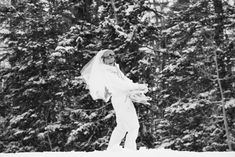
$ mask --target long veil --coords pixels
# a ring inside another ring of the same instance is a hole
[[[90,94],[93,99],[93,100],[102,99],[107,102],[109,100],[110,96],[107,92],[105,85],[105,80],[102,74],[105,72],[104,67],[103,69],[102,55],[107,51],[111,51],[109,50],[101,50],[83,67],[81,71],[81,75],[85,82],[90,92]]]

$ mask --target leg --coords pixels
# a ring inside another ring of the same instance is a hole
[[[135,108],[132,102],[129,98],[125,97],[120,97],[114,98],[113,96],[112,101],[113,107],[115,111],[116,117],[117,125],[112,134],[109,144],[108,149],[112,147],[113,146],[119,146],[123,137],[125,136],[126,132],[128,132],[125,143],[125,148],[136,150],[136,140],[138,136],[139,126],[138,118],[136,112]]]
[[[136,113],[136,111],[133,104],[132,103],[131,101],[128,105],[129,105],[128,112],[128,117],[129,117],[127,122],[126,124],[126,128],[128,131],[126,138],[125,144],[125,148],[133,150],[137,150],[136,141],[136,140],[138,136],[139,128],[139,124],[138,117]]]
[[[127,134],[125,144],[125,148],[133,150],[137,150],[136,140],[138,136],[139,128],[140,127],[137,127],[129,129],[129,130]]]
[[[118,148],[121,142],[121,141],[125,135],[126,133],[125,129],[121,124],[117,123],[117,125],[113,131],[111,136],[110,139],[108,146],[108,148],[106,149],[110,150]]]
[[[123,99],[113,98],[112,96],[112,99],[111,99],[114,110],[115,111],[116,119],[117,126],[114,129],[110,138],[109,145],[108,143],[108,148],[106,149],[110,150],[114,149],[119,148],[121,142],[125,135],[127,131],[125,128],[125,124],[124,124],[125,122],[122,117],[126,115],[123,115],[123,110],[125,110],[125,107],[122,106],[123,104],[121,100]]]

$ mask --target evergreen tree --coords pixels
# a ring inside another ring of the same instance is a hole
[[[166,26],[168,60],[166,68],[162,72],[161,80],[165,81],[166,86],[164,90],[158,94],[160,99],[160,104],[165,120],[160,123],[158,132],[167,129],[168,131],[163,131],[162,141],[167,144],[169,148],[180,150],[207,151],[217,151],[215,150],[225,151],[228,147],[226,141],[225,131],[223,123],[223,116],[221,99],[216,77],[216,68],[214,51],[219,47],[224,51],[219,53],[219,73],[223,83],[222,87],[226,92],[226,101],[233,101],[234,90],[231,85],[233,78],[229,69],[232,50],[228,47],[235,38],[227,38],[227,34],[217,34],[223,27],[224,32],[228,32],[232,29],[231,24],[232,7],[225,2],[218,4],[213,1],[207,1],[201,0],[192,4],[188,3],[183,5],[185,11],[177,10],[172,10],[171,17],[167,18],[168,22]],[[223,15],[224,19],[223,26],[218,27],[218,24],[215,25],[215,19],[220,19],[221,14],[218,14],[216,7],[223,8]],[[228,115],[230,133],[234,131],[231,115]],[[216,34],[214,37],[215,44],[209,44],[207,39],[213,34]],[[229,113],[235,108],[231,106],[225,110]],[[230,136],[234,136],[232,133]]]
[[[135,81],[146,82],[153,85],[154,67],[146,67],[153,63],[153,54],[138,50],[143,46],[148,45],[151,38],[157,38],[150,33],[158,30],[152,26],[146,26],[146,22],[140,19],[148,9],[142,2],[122,1],[111,3],[91,1],[24,1],[14,3],[14,14],[8,14],[9,21],[9,33],[4,35],[5,42],[13,50],[8,55],[8,59],[11,65],[11,69],[1,69],[1,77],[6,83],[1,95],[3,99],[2,104],[4,111],[10,113],[7,115],[3,115],[5,126],[1,134],[3,141],[1,151],[8,152],[31,151],[67,151],[72,150],[89,151],[97,149],[105,149],[108,142],[109,137],[114,126],[114,114],[110,102],[105,106],[104,102],[91,100],[88,91],[84,89],[84,84],[77,78],[80,74],[81,67],[85,65],[97,51],[106,48],[114,49],[118,56],[119,62],[125,73]],[[146,120],[146,107],[136,106],[141,109],[140,115],[143,119],[144,124]],[[115,21],[114,13],[118,19]],[[148,145],[153,147],[153,142]]]
[[[135,103],[141,126],[138,141],[138,147],[143,146],[150,148],[161,146],[172,149],[192,151],[225,151],[228,147],[226,140],[223,115],[223,104],[227,115],[229,137],[234,151],[235,126],[234,119],[234,77],[231,72],[234,55],[234,6],[229,5],[226,1],[205,0],[193,1],[182,0],[175,3],[167,13],[160,11],[155,0],[154,6],[147,1],[143,0],[136,1],[130,0],[109,1],[101,0],[26,0],[16,1],[0,10],[0,20],[5,31],[0,31],[1,38],[9,49],[8,53],[4,53],[1,60],[7,60],[10,64],[9,68],[0,68],[0,79],[4,81],[0,94],[0,152],[51,151],[89,151],[106,149],[108,141],[115,124],[115,115],[110,102],[96,101],[92,100],[83,82],[79,78],[81,69],[100,49],[112,49],[117,55],[117,61],[120,65],[122,71],[135,82],[148,83],[150,91],[146,94],[151,97],[151,107]],[[221,91],[218,85],[218,74],[220,79],[224,104],[221,103]],[[215,56],[218,62],[215,64]],[[164,3],[165,7],[169,3]]]

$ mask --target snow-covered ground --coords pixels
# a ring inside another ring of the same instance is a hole
[[[7,153],[0,153],[0,157],[117,157],[115,156],[122,157],[126,156],[131,157],[180,157],[235,157],[235,152],[196,152],[176,151],[164,149],[155,149],[147,150],[141,149],[143,150],[133,151],[126,151],[128,150],[122,151],[117,151],[113,152],[105,151],[85,152],[53,152],[33,153]]]

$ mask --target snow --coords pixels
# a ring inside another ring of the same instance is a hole
[[[72,50],[75,48],[71,46],[63,46],[65,47],[61,46],[57,46],[55,50],[56,51],[63,50],[67,51]],[[66,41],[71,42],[71,40],[68,40]]]
[[[0,33],[1,34],[10,34],[11,32],[7,29],[5,29],[1,28]]]
[[[171,64],[167,66],[163,71],[168,70],[172,72],[175,72],[175,70],[178,66],[177,65],[173,65]]]
[[[40,0],[41,3],[48,3],[48,1],[46,0]]]
[[[139,50],[140,51],[144,52],[148,54],[154,54],[152,55],[156,54],[154,52],[154,48],[144,47],[140,47]]]
[[[98,12],[103,12],[105,8],[101,5],[100,7],[99,5]]]
[[[16,124],[17,123],[23,119],[24,119],[24,117],[29,113],[27,112],[24,113],[15,117],[10,120],[10,124],[13,125],[11,124]]]
[[[132,11],[133,13],[135,6],[136,5],[128,5],[128,7],[126,11],[126,16],[129,16]]]
[[[155,16],[156,16],[154,12],[152,12],[146,11],[141,19],[142,23],[143,22],[146,20],[150,20],[148,22],[152,23],[156,23],[156,19]]]
[[[49,124],[46,128],[45,126],[45,130],[52,131],[54,132],[56,129],[61,127],[60,124]]]
[[[231,108],[235,107],[235,98],[231,98],[230,100],[226,102],[225,106],[226,110],[227,108]]]
[[[229,4],[233,6],[234,4],[235,6],[235,4],[234,0],[227,0]]]
[[[50,55],[52,57],[61,57],[63,55],[59,52],[55,52]]]
[[[130,156],[137,157],[141,156],[142,157],[144,156],[149,157],[195,157],[233,157],[235,156],[235,152],[197,152],[179,151],[175,151],[167,149],[145,149],[143,148],[137,151],[126,150],[112,151],[104,151],[84,152],[44,152],[38,153],[40,152],[26,153],[15,153],[1,154],[0,153],[1,157],[32,157],[30,156],[37,157],[57,157],[61,156],[62,157],[66,156],[73,157],[110,157],[117,156],[119,157],[128,155]]]

